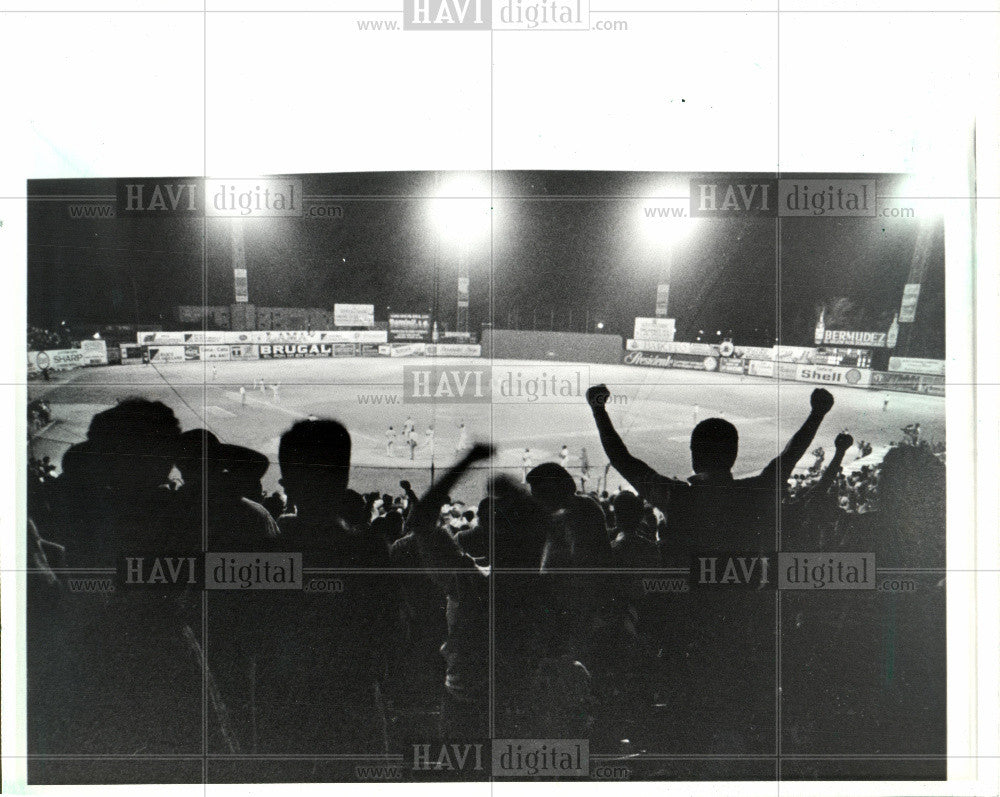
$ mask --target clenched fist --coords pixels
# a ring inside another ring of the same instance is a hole
[[[605,406],[610,399],[611,395],[609,390],[606,385],[601,384],[589,387],[586,393],[586,398],[589,405],[593,408],[600,408]]]
[[[824,414],[828,413],[833,406],[834,402],[834,397],[829,391],[823,388],[816,388],[811,395],[811,406],[814,411]]]
[[[854,443],[854,439],[849,433],[841,432],[835,439],[835,446],[838,451],[846,451],[852,447]]]
[[[488,459],[493,455],[495,450],[492,445],[477,442],[471,448],[465,458],[470,462],[475,462]]]

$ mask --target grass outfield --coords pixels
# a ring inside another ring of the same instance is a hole
[[[137,395],[162,401],[174,409],[184,429],[206,426],[223,440],[257,449],[276,461],[278,438],[294,421],[312,416],[338,418],[349,427],[354,442],[352,487],[360,491],[395,488],[402,477],[411,480],[418,492],[429,483],[432,464],[438,474],[453,461],[460,438],[459,423],[466,423],[468,440],[491,440],[499,453],[490,467],[521,478],[523,449],[530,448],[531,464],[557,460],[564,443],[570,450],[569,470],[579,479],[581,448],[587,448],[591,477],[588,488],[603,486],[605,458],[584,399],[573,395],[556,402],[408,404],[402,400],[403,366],[427,361],[358,358],[169,364],[88,368],[59,375],[53,383],[34,382],[28,386],[29,399],[44,396],[52,407],[54,422],[35,437],[31,453],[58,461],[68,446],[83,439],[91,416],[123,398]],[[686,477],[690,472],[688,438],[695,421],[716,415],[732,421],[740,431],[740,455],[734,471],[741,476],[759,471],[779,451],[809,413],[809,394],[816,385],[717,373],[625,366],[506,362],[492,365],[533,376],[556,367],[560,375],[578,371],[582,387],[606,381],[617,400],[609,413],[633,452],[667,475]],[[836,403],[815,440],[831,453],[835,434],[846,427],[856,438],[882,445],[901,438],[901,426],[919,421],[926,439],[945,440],[944,399],[928,396],[833,387]],[[411,415],[420,443],[411,461],[408,449],[398,441],[391,456],[386,452],[386,430],[390,424],[398,431]],[[490,469],[471,475],[461,497],[477,502]],[[263,482],[268,491],[277,488],[278,468],[273,464]],[[252,388],[258,378],[279,386],[276,402],[269,386],[265,393]],[[484,364],[484,360],[435,361],[452,368]],[[425,431],[432,423],[435,429],[433,446],[426,443]],[[621,481],[612,470],[607,483],[613,490]],[[245,406],[239,391],[246,388]]]

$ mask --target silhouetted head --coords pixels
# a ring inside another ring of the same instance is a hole
[[[346,492],[350,468],[351,438],[346,428],[336,420],[299,421],[282,435],[279,446],[279,462],[282,476],[281,481],[290,504],[294,504],[300,513],[313,507],[322,510],[340,506]]]
[[[344,494],[344,498],[341,507],[341,515],[351,529],[365,529],[368,525],[368,513],[363,498],[360,494],[353,490],[347,489]]]
[[[63,483],[93,481],[95,475],[94,468],[99,464],[93,453],[92,447],[87,441],[70,446],[63,454],[61,460],[62,473],[60,478]]]
[[[546,537],[546,512],[533,498],[519,489],[512,489],[505,492],[503,496],[485,499],[479,506],[478,523],[487,541],[493,534],[495,562],[498,566],[535,569],[540,568]]]
[[[403,536],[403,528],[404,524],[402,514],[395,510],[388,513],[385,517],[382,530],[387,542],[391,544]]]
[[[612,504],[617,522],[618,531],[634,531],[641,521],[643,514],[643,501],[635,493],[624,491],[614,497]]]
[[[139,489],[158,486],[166,481],[177,457],[180,439],[180,425],[172,410],[161,402],[135,398],[125,400],[117,405],[94,416],[89,426],[87,438],[89,451],[102,461],[100,470],[109,485],[134,487]]]
[[[530,470],[526,478],[531,490],[531,495],[547,509],[551,511],[564,507],[575,494],[576,488],[573,478],[564,468],[554,463],[544,463]]]
[[[690,444],[693,470],[696,474],[708,471],[731,470],[736,460],[738,451],[738,433],[736,427],[728,421],[718,418],[709,418],[697,424],[692,433]]]
[[[236,445],[224,444],[210,431],[198,428],[186,431],[180,435],[179,453],[176,464],[188,490],[197,491],[206,477],[210,492],[217,497],[230,496],[244,496],[256,501],[261,499],[261,481],[270,463],[266,456],[252,449]]]
[[[179,452],[176,464],[186,485],[190,487],[202,482],[205,472],[209,470],[220,471],[221,467],[213,453],[219,445],[217,437],[212,433],[204,429],[199,428],[186,431],[180,435]]]
[[[606,518],[599,504],[593,499],[583,496],[571,496],[563,517],[571,549],[572,565],[579,567],[606,567],[611,565],[612,551],[606,530]]]
[[[236,495],[260,502],[262,492],[261,482],[271,463],[265,455],[252,449],[241,446],[224,444],[219,446],[218,456],[225,471],[225,485]]]

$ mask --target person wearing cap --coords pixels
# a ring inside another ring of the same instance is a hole
[[[277,524],[268,511],[256,500],[248,496],[261,497],[260,481],[270,464],[265,456],[249,448],[221,443],[213,433],[204,429],[192,429],[180,434],[180,453],[176,462],[185,483],[178,492],[194,516],[201,518],[203,499],[207,499],[204,507],[208,549],[223,551],[257,551],[273,542],[279,533]]]

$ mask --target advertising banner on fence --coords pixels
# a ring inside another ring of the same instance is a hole
[[[813,365],[807,365],[799,364],[796,369],[795,380],[800,381],[827,384],[837,384],[854,387],[869,387],[871,380],[871,370],[837,366]]]
[[[201,358],[207,361],[227,361],[231,359],[231,353],[230,346],[226,345],[206,345],[201,348]]]
[[[244,331],[196,331],[186,332],[144,332],[136,333],[140,343],[151,345],[202,345],[283,343],[384,343],[388,340],[386,330],[266,330]]]
[[[625,354],[623,358],[623,364],[630,365],[667,368],[671,366],[675,355],[650,352],[650,353],[639,351],[630,351]]]
[[[888,371],[893,372],[945,376],[945,360],[916,358],[890,357],[888,364]]]
[[[654,352],[631,351],[626,353],[623,358],[623,364],[651,367],[672,368],[695,370],[714,371],[718,366],[718,359],[713,356],[702,357],[697,355],[679,354],[665,354]]]
[[[164,332],[137,332],[137,343],[151,345],[183,345],[185,342],[185,332]]]
[[[260,344],[259,349],[260,358],[296,358],[333,357],[333,344],[313,344]]]
[[[676,345],[668,342],[628,339],[626,341],[626,349],[629,351],[646,351],[666,353],[672,353],[671,346]]]
[[[151,346],[148,348],[150,363],[185,362],[185,346],[181,345],[176,346]]]
[[[627,339],[625,348],[630,351],[639,351],[707,356],[719,356],[719,345],[706,343],[675,341],[670,342],[666,341],[645,340]]]
[[[667,318],[656,318],[636,317],[634,325],[634,339],[644,341],[648,340],[652,341],[673,342],[675,334],[675,319]]]
[[[740,374],[745,374],[745,365],[743,359],[733,358],[722,358],[718,360],[719,366],[718,370],[723,373]]]
[[[835,330],[826,329],[824,333],[823,344],[830,346],[841,346],[875,348],[887,348],[887,333],[880,332]]]
[[[939,396],[945,396],[945,380],[943,376],[921,374],[890,372],[872,372],[871,388]]]
[[[122,364],[127,365],[142,364],[145,347],[137,344],[121,344],[121,360]]]
[[[228,346],[231,360],[255,360],[259,358],[259,346],[255,344],[238,344]]]
[[[186,361],[196,361],[201,359],[201,347],[196,345],[189,345],[184,347],[184,355]]]
[[[779,345],[772,348],[772,355],[775,360],[782,362],[809,362],[814,354],[815,349],[811,347],[794,346],[784,345]]]
[[[85,339],[80,342],[80,349],[84,353],[87,365],[101,365],[108,364],[108,353],[106,341],[99,339]]]
[[[735,356],[747,359],[760,360],[773,360],[774,356],[774,352],[773,347],[745,346],[739,345],[735,345]]]
[[[775,362],[772,360],[750,360],[747,367],[747,373],[753,376],[773,378],[775,374]]]
[[[339,342],[372,343],[377,344],[387,342],[387,330],[361,330],[359,331],[339,331],[325,332],[321,342]]]
[[[226,336],[236,334],[231,332],[221,331],[193,331],[183,333],[185,343],[201,345],[210,344],[224,344],[229,342]]]
[[[327,333],[320,331],[290,330],[262,330],[254,334],[254,341],[260,343],[282,344],[283,343],[309,343],[332,342],[324,340]]]
[[[87,354],[79,349],[64,349],[62,350],[48,350],[37,352],[28,352],[28,373],[35,373],[40,372],[44,369],[60,371],[74,369],[88,364]]]
[[[477,357],[481,356],[481,346],[476,344],[437,343],[439,344],[427,344],[425,350],[426,356],[435,356],[442,357],[446,356],[463,357]]]
[[[334,326],[361,327],[372,327],[374,323],[374,304],[334,304]]]
[[[775,369],[775,377],[781,380],[785,380],[794,381],[796,378],[798,365],[794,362],[787,362],[777,361]]]
[[[408,313],[394,313],[389,315],[388,326],[388,339],[392,341],[412,341],[425,342],[430,340],[431,320],[430,314]]]
[[[256,333],[259,337],[254,341],[260,343],[386,343],[388,333],[384,330],[358,330],[350,331],[346,330],[304,331],[279,331],[275,330]]]
[[[427,344],[419,343],[393,343],[378,346],[379,354],[383,356],[398,357],[425,356],[426,352]]]

